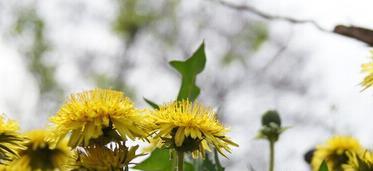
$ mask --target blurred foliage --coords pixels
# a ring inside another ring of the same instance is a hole
[[[247,26],[243,27],[242,31],[238,33],[239,34],[233,36],[231,44],[233,44],[236,46],[231,46],[222,59],[221,62],[223,66],[229,65],[236,61],[245,62],[245,61],[251,52],[252,53],[258,51],[263,44],[264,43],[268,40],[269,32],[266,24],[265,24],[261,22],[254,22],[254,24],[251,24]]]
[[[117,78],[113,78],[109,76],[106,74],[93,73],[93,80],[97,87],[103,88],[107,88],[111,89],[124,91],[129,98],[134,99],[136,94],[133,88],[132,88],[126,84],[125,84],[124,80]]]
[[[258,22],[251,28],[253,29],[253,33],[248,33],[253,36],[252,37],[250,41],[251,43],[252,41],[252,46],[253,50],[258,50],[261,46],[268,38],[268,31],[267,27],[264,23]]]
[[[34,8],[30,6],[30,8],[20,10],[16,21],[14,25],[14,34],[20,37],[22,42],[24,40],[30,39],[31,41],[29,45],[25,45],[21,50],[24,54],[28,67],[31,72],[36,78],[39,84],[40,92],[42,94],[54,91],[54,93],[61,93],[62,90],[59,87],[54,76],[55,71],[55,67],[45,62],[45,54],[51,49],[50,42],[48,42],[45,36],[45,24],[43,20]]]
[[[142,2],[143,3],[146,1],[134,0],[117,0],[118,6],[118,14],[113,24],[113,28],[115,32],[128,39],[129,40],[133,40],[135,36],[141,28],[145,27],[148,24],[156,17],[155,13],[148,11],[144,9],[139,10]]]

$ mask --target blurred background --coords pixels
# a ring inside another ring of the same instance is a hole
[[[367,147],[372,147],[373,141],[371,132],[373,125],[369,122],[372,118],[373,106],[373,92],[369,89],[363,92],[359,84],[364,76],[360,71],[360,64],[369,61],[369,47],[364,43],[332,33],[334,26],[338,24],[355,25],[373,29],[371,6],[373,2],[368,0],[279,0],[246,0],[224,1],[233,4],[252,6],[272,16],[284,16],[300,20],[314,20],[321,29],[308,22],[304,23],[290,22],[274,18],[264,18],[242,8],[236,8],[214,0],[160,0],[156,1],[140,0],[102,0],[98,1],[80,0],[27,0],[9,1],[1,0],[0,8],[0,111],[10,117],[19,121],[23,130],[46,127],[49,116],[53,115],[69,94],[98,87],[122,90],[134,100],[138,107],[147,107],[142,98],[146,97],[158,103],[168,102],[175,99],[179,86],[179,75],[167,65],[169,60],[188,58],[203,40],[206,44],[207,64],[204,72],[199,76],[197,83],[201,88],[200,101],[216,108],[220,118],[231,130],[230,136],[240,145],[223,162],[228,171],[248,170],[251,166],[259,171],[266,169],[268,151],[267,142],[255,139],[256,133],[260,127],[260,118],[262,113],[269,109],[277,109],[283,117],[283,124],[293,127],[283,134],[277,146],[276,171],[310,170],[303,159],[304,153],[334,134],[354,135]]]

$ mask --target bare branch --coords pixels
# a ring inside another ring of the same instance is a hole
[[[230,8],[242,11],[244,11],[252,13],[262,18],[269,20],[280,20],[288,22],[294,24],[310,24],[312,25],[319,30],[325,32],[333,33],[333,32],[322,27],[316,22],[313,20],[306,20],[291,18],[290,17],[273,15],[269,14],[258,9],[252,6],[246,5],[239,5],[231,3],[221,0],[210,0],[213,1],[220,3],[220,4]]]
[[[307,20],[297,19],[289,17],[284,16],[280,16],[269,14],[258,9],[252,6],[246,5],[239,5],[228,2],[221,0],[209,0],[215,2],[216,2],[222,5],[236,10],[248,12],[256,15],[264,19],[269,20],[280,20],[288,22],[294,24],[310,24],[312,25],[320,31],[335,34],[342,36],[349,37],[364,43],[372,47],[373,47],[373,30],[365,28],[353,26],[349,26],[339,25],[335,26],[334,30],[328,30],[319,25],[316,21],[312,20]]]
[[[334,33],[349,37],[360,41],[365,43],[371,46],[373,46],[373,30],[368,29],[360,27],[351,26],[337,25],[334,30]]]

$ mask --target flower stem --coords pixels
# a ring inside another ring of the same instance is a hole
[[[176,150],[172,150],[170,153],[171,158],[172,162],[172,171],[177,171],[177,154]]]
[[[270,162],[269,171],[274,171],[274,165],[275,163],[274,158],[275,154],[275,150],[274,145],[275,147],[275,142],[273,141],[269,141],[270,145]]]
[[[177,151],[177,155],[178,167],[177,171],[183,171],[184,157],[184,152],[180,151]]]

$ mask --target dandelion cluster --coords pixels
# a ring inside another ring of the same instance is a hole
[[[197,102],[193,103],[187,100],[174,102],[163,105],[158,109],[153,110],[147,109],[137,109],[132,101],[121,92],[108,89],[96,89],[71,95],[61,107],[55,115],[50,118],[51,124],[47,129],[37,129],[22,133],[18,133],[18,124],[14,121],[0,115],[0,170],[8,171],[22,170],[26,171],[41,170],[70,170],[74,171],[83,170],[89,171],[94,170],[102,171],[111,170],[128,170],[134,159],[145,154],[137,153],[139,145],[128,146],[127,140],[141,140],[147,142],[156,142],[159,148],[167,147],[171,150],[191,152],[193,157],[204,157],[206,152],[214,148],[224,156],[224,151],[231,151],[230,146],[239,146],[226,136],[228,130],[217,120],[215,112],[211,109]]]

